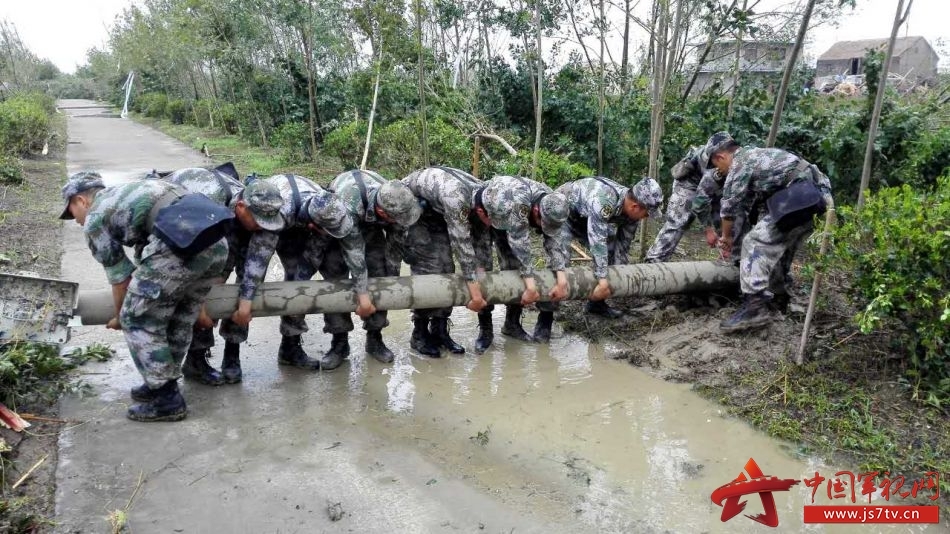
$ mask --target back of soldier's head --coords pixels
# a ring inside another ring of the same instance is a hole
[[[399,181],[388,181],[379,187],[377,194],[377,206],[398,225],[404,227],[412,226],[419,219],[422,210],[416,197],[406,185]]]

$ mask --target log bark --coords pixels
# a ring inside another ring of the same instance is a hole
[[[694,291],[706,291],[737,284],[739,271],[733,266],[710,261],[612,266],[608,268],[608,277],[614,296],[653,296]],[[254,317],[335,312],[352,312],[357,308],[351,281],[310,281],[264,283],[252,305]],[[383,310],[464,306],[470,298],[464,278],[453,274],[370,278],[368,287],[370,296],[377,308]],[[490,304],[514,303],[519,301],[524,290],[524,283],[518,270],[488,273],[481,282],[483,295]],[[111,290],[81,291],[74,314],[80,316],[84,325],[105,325],[114,315]],[[206,301],[206,307],[210,317],[218,319],[230,316],[237,307],[239,286],[227,284],[213,287]],[[574,267],[567,270],[570,300],[585,300],[598,282],[590,267]],[[544,301],[555,282],[554,272],[540,270],[536,276],[539,291]]]

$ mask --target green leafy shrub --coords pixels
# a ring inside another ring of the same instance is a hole
[[[535,179],[555,188],[563,183],[596,174],[592,169],[581,163],[572,162],[569,158],[540,149],[538,157],[538,171]],[[528,177],[532,177],[533,151],[520,151],[516,156],[511,156],[501,161],[497,166],[492,169],[493,174],[504,175],[518,175]]]
[[[16,95],[0,103],[0,146],[7,152],[18,155],[26,155],[32,150],[40,150],[48,138],[50,127],[51,99],[42,95],[25,93]]]
[[[189,118],[189,121],[200,127],[213,127],[215,124],[215,120],[214,115],[216,111],[213,100],[202,99],[195,102],[192,107],[192,112]]]
[[[272,145],[281,149],[281,157],[285,162],[290,164],[299,163],[310,161],[311,157],[311,149],[309,123],[303,122],[289,122],[283,124],[274,130],[271,136]]]
[[[339,158],[343,168],[358,168],[360,163],[368,124],[362,121],[356,120],[344,124],[328,133],[324,138],[323,148],[326,153]]]
[[[392,123],[378,130],[371,144],[370,160],[373,168],[392,175],[403,176],[417,169],[425,167],[420,134],[421,130],[418,118],[414,117]],[[467,170],[471,167],[472,141],[464,133],[441,119],[427,120],[427,134],[430,165],[443,165]]]
[[[142,93],[133,103],[133,110],[143,114],[148,117],[157,118],[165,118],[168,99],[166,95],[162,93]]]
[[[857,318],[861,331],[867,333],[886,327],[895,328],[902,333],[903,343],[897,350],[906,350],[909,364],[907,374],[915,383],[919,397],[936,406],[950,401],[950,274],[950,175],[939,179],[935,189],[928,191],[916,191],[906,184],[896,188],[886,188],[869,195],[863,210],[859,214],[848,208],[841,210],[844,222],[835,233],[835,265],[853,274],[853,288],[862,309]]]
[[[181,99],[168,100],[165,109],[165,117],[174,124],[183,124],[189,111],[189,103]]]
[[[25,403],[54,401],[60,393],[70,390],[73,387],[67,373],[78,366],[92,359],[103,361],[111,357],[113,353],[109,347],[97,344],[84,348],[79,348],[64,356],[60,356],[57,346],[24,342],[13,342],[0,346],[0,401],[13,409]]]
[[[0,152],[0,184],[20,185],[23,181],[23,168],[22,163],[16,155]]]

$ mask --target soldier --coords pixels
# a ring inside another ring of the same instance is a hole
[[[246,186],[236,179],[217,169],[187,168],[169,174],[163,178],[192,192],[202,193],[214,201],[233,210],[240,224],[232,225],[227,236],[229,251],[227,264],[217,281],[222,284],[235,269],[240,284],[239,297],[239,308],[249,309],[257,289],[264,280],[269,262],[275,250],[279,233],[285,225],[280,212],[283,202],[278,189],[268,181],[256,180]],[[243,379],[240,361],[240,344],[247,340],[248,324],[236,309],[232,317],[222,320],[219,332],[225,342],[220,374],[208,364],[210,349],[214,344],[213,328],[196,323],[191,345],[182,368],[185,377],[210,385],[238,383]]]
[[[663,197],[662,191],[655,180],[645,177],[632,187],[626,187],[606,178],[597,175],[561,185],[557,190],[567,197],[571,208],[569,223],[573,237],[588,247],[593,258],[595,275],[599,280],[591,295],[586,307],[587,312],[609,318],[618,318],[623,315],[622,311],[610,307],[604,300],[610,296],[611,289],[607,280],[607,265],[623,265],[629,263],[629,249],[638,227],[639,221],[650,216],[660,216]]]
[[[139,421],[176,421],[187,417],[187,406],[177,386],[182,362],[191,340],[192,329],[214,278],[219,275],[227,259],[227,242],[219,238],[195,254],[187,256],[177,253],[156,234],[158,228],[152,229],[162,206],[170,206],[183,192],[173,184],[157,180],[147,180],[105,188],[100,175],[93,172],[81,172],[71,176],[61,191],[66,204],[60,219],[74,219],[81,225],[93,257],[104,266],[113,293],[116,315],[107,325],[111,329],[122,329],[133,360],[146,383],[132,389],[131,396],[137,402],[128,409],[128,418]],[[123,246],[134,247],[140,259],[137,268],[127,256]]]
[[[719,236],[716,229],[721,229],[720,211],[723,185],[725,181],[725,176],[720,174],[714,167],[703,175],[690,206],[691,216],[696,218],[704,228],[705,241],[711,249],[719,246]],[[748,230],[746,213],[739,209],[735,215],[732,232],[733,238],[733,244],[731,252],[728,257],[738,265],[738,259],[741,254],[741,245],[743,236]],[[719,132],[724,136],[729,136],[728,132]],[[723,260],[727,257],[723,254]]]
[[[455,272],[453,252],[461,267],[471,298],[465,307],[475,312],[481,312],[487,304],[481,292],[478,276],[484,272],[486,261],[490,266],[491,250],[491,239],[488,229],[472,210],[476,195],[481,193],[484,183],[462,170],[446,167],[433,167],[413,172],[401,180],[415,196],[423,200],[424,206],[420,218],[409,230],[406,237],[404,256],[413,274],[439,274]],[[466,350],[451,338],[448,331],[448,321],[452,307],[414,310],[414,326],[409,345],[422,354],[434,357],[440,357],[440,346],[456,354],[463,354]]]
[[[481,197],[481,205],[476,205],[475,211],[485,224],[490,226],[502,270],[519,269],[526,287],[519,304],[507,304],[502,334],[524,341],[548,342],[550,335],[556,303],[567,296],[568,286],[565,271],[569,259],[571,235],[567,220],[569,209],[566,197],[543,184],[517,176],[496,176],[488,182]],[[529,236],[532,227],[542,236],[549,269],[556,272],[556,284],[549,293],[550,302],[537,302],[540,297],[535,284],[534,267],[536,260],[532,251]],[[479,313],[479,335],[475,343],[476,353],[485,352],[493,339],[491,313],[493,306],[488,306]],[[527,334],[521,324],[522,307],[536,302],[540,312],[533,336]]]
[[[683,159],[672,168],[671,173],[674,180],[672,193],[667,203],[666,216],[664,224],[657,234],[654,244],[650,248],[646,255],[645,262],[652,263],[668,261],[686,230],[694,218],[691,207],[700,182],[707,170],[706,165],[708,158],[703,153],[703,147],[692,147]]]
[[[339,174],[331,183],[329,188],[344,202],[359,231],[348,234],[344,239],[344,243],[351,242],[353,247],[361,249],[364,254],[367,275],[371,277],[398,276],[402,259],[399,250],[400,237],[417,221],[422,211],[416,198],[404,183],[397,181],[389,181],[373,171],[353,170]],[[381,330],[389,324],[386,310],[378,310],[363,321],[366,332],[365,352],[382,363],[392,363],[395,354],[382,342]],[[365,286],[365,274],[362,282],[356,282]]]
[[[336,195],[306,178],[289,174],[273,175],[265,180],[277,187],[283,200],[281,212],[287,222],[285,230],[281,232],[276,251],[285,272],[285,281],[309,280],[318,272],[327,280],[346,278],[348,269],[355,282],[357,306],[356,313],[364,319],[372,315],[376,310],[368,295],[366,265],[362,250],[358,245],[361,239],[351,234],[359,232],[343,201]],[[332,335],[331,346],[321,361],[309,357],[301,346],[301,335],[308,330],[305,315],[282,316],[280,328],[282,339],[278,355],[278,363],[316,370],[321,368],[328,370],[336,369],[349,354],[348,332],[354,328],[349,313],[326,313],[324,317],[324,332]]]
[[[733,245],[733,227],[737,214],[744,211],[757,221],[743,239],[740,264],[740,284],[744,299],[740,308],[720,324],[722,331],[731,332],[763,326],[772,320],[767,309],[775,294],[788,295],[790,279],[789,272],[794,254],[813,229],[813,217],[834,206],[830,182],[822,172],[801,157],[781,149],[741,147],[729,136],[718,133],[710,138],[706,146],[711,163],[725,179],[721,206],[722,230],[720,245],[723,255],[730,256]]]

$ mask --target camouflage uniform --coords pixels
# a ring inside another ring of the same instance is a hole
[[[236,271],[240,285],[239,296],[240,300],[253,300],[257,289],[264,280],[267,268],[275,250],[279,234],[275,232],[267,231],[248,232],[236,220],[226,236],[229,250],[227,261],[220,275],[220,281],[227,280],[232,271]],[[166,181],[177,184],[194,193],[201,193],[218,203],[233,209],[244,191],[244,184],[228,176],[201,168],[189,168],[176,171],[164,178]],[[226,342],[239,344],[246,341],[249,327],[236,324],[229,318],[224,318],[221,323],[219,333]],[[214,337],[211,329],[201,329],[196,327],[191,347],[192,350],[204,350],[214,346]]]
[[[704,174],[696,191],[690,207],[691,215],[705,228],[713,227],[719,232],[721,227],[720,210],[724,178],[719,176],[718,172],[714,169],[710,169],[710,171]],[[740,209],[736,214],[733,226],[733,244],[731,257],[737,261],[741,254],[741,244],[745,234],[748,230],[746,213]]]
[[[531,250],[530,231],[533,229],[542,237],[548,268],[554,271],[566,270],[570,257],[571,230],[568,224],[552,225],[544,224],[545,217],[542,213],[542,227],[535,226],[530,219],[530,212],[533,205],[544,200],[542,198],[555,192],[547,185],[520,177],[510,176],[497,176],[488,182],[483,195],[483,203],[492,223],[492,234],[499,259],[499,266],[501,270],[519,269],[523,278],[533,276],[536,262]],[[539,302],[537,305],[540,310],[547,311],[556,309],[557,303]]]
[[[280,211],[288,225],[279,237],[276,251],[285,272],[285,281],[296,281],[309,280],[318,272],[327,280],[345,279],[351,272],[356,292],[367,291],[367,269],[361,245],[362,240],[344,203],[336,195],[304,177],[283,174],[272,176],[266,179],[279,189],[284,202]],[[324,332],[334,334],[349,332],[354,328],[349,313],[324,313]],[[282,336],[298,336],[308,331],[305,315],[281,316],[280,332]],[[291,179],[296,184],[299,195],[299,204],[295,204]],[[314,224],[320,230],[310,230],[308,224]]]
[[[226,240],[222,239],[199,254],[187,259],[177,256],[160,240],[149,232],[146,221],[153,206],[164,194],[175,189],[176,185],[156,180],[147,180],[104,189],[97,194],[86,218],[84,232],[93,257],[104,266],[109,283],[115,285],[131,277],[119,319],[134,362],[149,387],[156,389],[181,376],[180,366],[191,341],[193,325],[199,313],[201,305],[215,277],[219,275],[227,260],[228,250]],[[139,264],[135,267],[124,252],[123,245],[138,250]]]
[[[329,187],[345,204],[358,230],[345,237],[343,242],[364,251],[366,270],[368,277],[398,276],[402,259],[399,249],[401,240],[407,229],[387,222],[376,215],[377,197],[379,190],[387,180],[373,171],[359,170],[353,170],[339,174],[332,182]],[[364,321],[364,329],[368,331],[378,331],[389,325],[386,310],[378,310]],[[362,180],[363,190],[359,187],[358,179]]]
[[[697,194],[697,190],[706,168],[705,162],[702,161],[703,147],[692,147],[684,158],[672,168],[671,173],[674,180],[672,193],[667,204],[666,217],[664,224],[659,231],[653,244],[647,253],[645,261],[649,262],[668,261],[675,250],[685,231],[694,218],[691,208],[694,198]]]
[[[745,294],[782,294],[788,292],[788,276],[793,258],[800,245],[814,229],[811,221],[785,232],[777,228],[765,202],[767,198],[779,190],[799,181],[813,180],[828,207],[833,207],[830,180],[813,165],[796,155],[780,149],[744,147],[736,151],[724,186],[720,213],[722,218],[734,218],[745,211],[758,220],[743,240],[740,269],[741,290]]]
[[[412,274],[443,274],[455,272],[454,254],[467,281],[476,281],[478,267],[488,270],[492,269],[491,240],[490,233],[472,210],[474,193],[483,183],[473,176],[460,170],[446,167],[432,167],[411,173],[402,180],[416,196],[423,200],[425,205],[419,221],[410,227],[405,238],[403,257],[410,266]],[[416,318],[444,318],[450,317],[452,307],[413,310]]]

